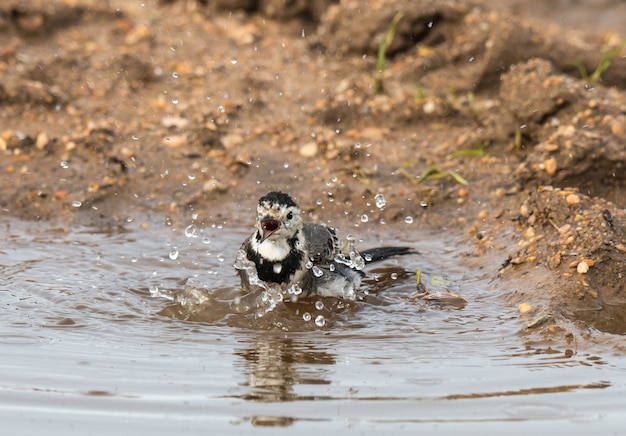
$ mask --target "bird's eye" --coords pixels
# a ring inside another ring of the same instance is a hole
[[[293,218],[293,213],[291,212],[290,211],[287,215],[287,219],[290,220]]]

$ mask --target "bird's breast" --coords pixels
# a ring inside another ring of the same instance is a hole
[[[248,259],[255,263],[259,279],[268,282],[283,284],[287,284],[291,282],[297,273],[303,266],[304,252],[294,249],[291,250],[284,255],[281,251],[282,256],[269,256],[267,250],[259,250],[249,247],[247,254]],[[261,246],[265,245],[264,242]]]

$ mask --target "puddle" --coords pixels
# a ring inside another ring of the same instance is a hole
[[[460,253],[452,238],[442,241],[439,235],[419,235],[419,255],[388,260],[368,270],[367,296],[352,302],[332,299],[298,300],[258,314],[258,295],[242,295],[231,263],[247,230],[213,226],[177,227],[151,222],[147,227],[136,223],[106,231],[85,228],[68,230],[37,223],[3,222],[4,243],[0,251],[1,357],[0,394],[0,421],[18,433],[109,434],[113,432],[158,434],[216,432],[276,431],[272,427],[289,427],[305,435],[323,431],[412,433],[420,429],[445,433],[481,434],[509,429],[614,432],[623,428],[622,400],[626,391],[626,359],[607,350],[602,356],[569,350],[531,348],[523,344],[517,312],[501,300],[486,276],[458,266]],[[409,298],[415,291],[415,270],[420,268],[424,284],[433,280],[467,300],[465,304],[437,304]],[[413,241],[394,241],[403,246]]]

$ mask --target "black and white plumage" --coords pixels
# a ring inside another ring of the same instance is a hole
[[[247,290],[257,278],[265,283],[273,283],[279,285],[282,291],[298,294],[327,296],[354,299],[363,275],[361,270],[366,263],[378,261],[392,256],[412,253],[412,249],[405,247],[383,247],[367,250],[359,254],[352,250],[347,258],[340,251],[340,245],[334,228],[322,224],[304,223],[298,206],[289,195],[281,192],[273,191],[259,199],[254,233],[243,242],[235,266],[241,279],[242,287]],[[239,260],[247,261],[247,266],[238,265]]]

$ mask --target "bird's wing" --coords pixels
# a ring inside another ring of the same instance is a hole
[[[339,243],[335,228],[320,224],[305,223],[303,229],[306,242],[306,250],[311,261],[315,264],[324,264],[331,263],[339,251]]]

